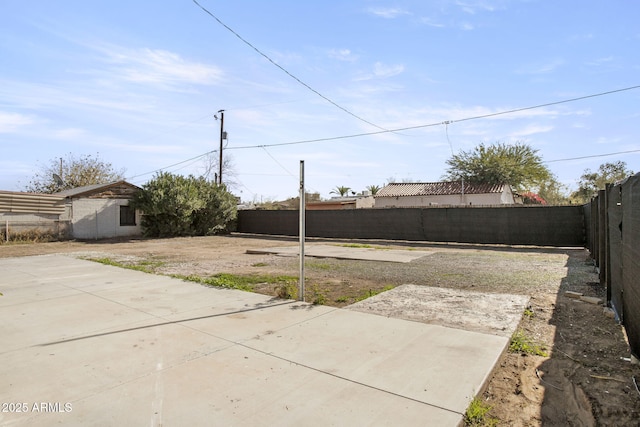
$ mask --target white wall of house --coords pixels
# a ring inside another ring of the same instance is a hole
[[[373,196],[363,196],[365,197],[360,197],[356,198],[356,207],[357,209],[366,208],[373,208],[375,205],[375,201]]]
[[[514,204],[513,196],[504,192],[500,193],[474,194],[436,195],[387,197],[375,197],[375,208],[396,207],[424,207],[442,205],[489,205]]]
[[[120,206],[130,204],[128,199],[77,198],[71,201],[70,208],[67,213],[71,222],[71,233],[72,237],[80,239],[92,239],[135,236],[141,236],[140,215],[137,211],[135,225],[120,225]]]

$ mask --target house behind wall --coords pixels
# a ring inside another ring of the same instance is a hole
[[[509,184],[475,184],[458,181],[456,182],[414,183],[389,183],[375,195],[375,208],[407,207],[452,206],[482,206],[511,205],[517,203]]]

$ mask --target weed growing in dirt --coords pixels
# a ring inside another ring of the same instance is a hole
[[[128,262],[124,262],[116,261],[110,258],[105,257],[103,258],[85,258],[88,260],[100,263],[106,265],[114,266],[133,270],[140,271],[147,273],[153,273],[160,267],[164,266],[166,264],[161,261],[152,261],[148,260]]]
[[[310,269],[323,270],[330,270],[334,268],[331,264],[324,262],[319,262],[307,261],[305,264],[306,267]]]
[[[0,231],[0,245],[6,244],[17,243],[31,243],[50,242],[60,240],[53,232],[49,231],[44,231],[35,229],[37,230],[30,230],[19,232],[10,232],[9,236],[9,240],[7,243],[6,231]]]
[[[264,267],[268,265],[268,264],[263,262],[259,262],[259,263],[252,264],[252,267]]]
[[[464,421],[466,426],[481,427],[494,427],[498,425],[498,420],[491,417],[486,417],[491,408],[491,407],[476,396],[470,403],[464,415]]]
[[[313,285],[311,289],[312,303],[315,305],[322,305],[326,304],[326,295],[319,289],[317,285]]]
[[[336,299],[335,300],[336,303],[346,303],[349,299],[348,297],[344,296],[343,296]]]
[[[195,275],[174,275],[172,276],[180,279],[194,282],[209,286],[241,290],[250,292],[254,290],[254,285],[267,283],[270,284],[282,284],[286,285],[298,279],[292,276],[253,275],[237,275],[225,273],[220,273],[209,277],[203,277]]]
[[[535,314],[531,307],[527,307],[526,309],[525,307],[524,314],[525,316],[530,319],[534,317],[535,315]]]
[[[525,335],[524,331],[519,330],[514,333],[511,339],[509,347],[509,351],[515,353],[521,353],[542,356],[547,358],[548,354],[544,347],[536,343],[531,339]]]
[[[356,302],[372,297],[386,291],[390,290],[394,288],[394,286],[390,285],[386,286],[380,290],[374,290],[370,289],[360,296],[355,299]]]
[[[284,299],[291,299],[296,300],[298,297],[298,288],[296,284],[289,282],[290,283],[285,283],[275,287],[274,290],[277,297]]]
[[[353,248],[373,248],[373,246],[368,244],[349,243],[345,244],[341,244],[337,246],[339,246]]]
[[[192,275],[181,277],[184,280],[196,282],[208,286],[247,291],[252,291],[253,287],[246,281],[230,274],[217,274],[211,277],[205,278],[196,275]]]
[[[365,248],[381,250],[387,250],[391,249],[386,247],[380,246],[374,246],[369,244],[351,243],[348,243],[344,244],[336,245],[338,246],[352,248]]]

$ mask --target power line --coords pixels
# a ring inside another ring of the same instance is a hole
[[[640,88],[640,85],[633,86],[589,95],[553,102],[526,107],[499,112],[476,116],[455,120],[448,121],[450,123],[459,122],[478,119],[491,117],[501,115],[524,111],[556,105],[597,97]]]
[[[180,162],[175,163],[171,165],[161,168],[148,172],[147,172],[133,176],[127,178],[127,180],[132,180],[139,177],[151,174],[165,170],[170,168],[176,166],[198,159],[218,151],[219,150],[213,150],[206,152],[197,156],[190,158]]]
[[[225,148],[228,150],[261,148],[302,144],[333,141],[337,140],[376,135],[387,133],[424,128],[443,125],[447,126],[452,123],[481,119],[495,116],[508,114],[572,102],[616,93],[638,89],[640,85],[628,87],[594,94],[526,107],[459,119],[400,128],[372,132],[313,139],[281,143],[253,145],[245,146],[231,147]],[[604,157],[613,155],[640,152],[640,150],[630,150],[619,152],[602,154],[596,155],[546,161],[543,163],[549,163],[599,157]],[[152,171],[130,177],[129,180],[164,170],[210,154],[219,150],[212,150],[186,160]]]
[[[268,151],[265,146],[261,147],[270,158],[276,163],[290,176],[296,178],[296,176],[292,173],[274,157]]]
[[[558,159],[546,161],[541,162],[543,163],[549,163],[567,161],[594,158],[611,156],[615,155],[633,153],[640,152],[640,149],[635,149],[637,150],[632,150],[617,152],[601,154],[585,156],[570,158]]]
[[[193,0],[194,3],[215,20],[244,43],[286,74],[303,86],[323,99],[346,113],[363,122],[382,130],[387,130],[357,115],[346,108],[338,104],[309,85],[280,65],[271,58],[256,47],[223,22],[215,15],[203,6],[199,4],[197,0]]]
[[[229,149],[237,149],[258,148],[321,142],[375,135],[411,130],[443,125],[447,126],[453,123],[481,119],[524,111],[572,102],[636,89],[640,88],[640,85],[633,86],[574,98],[531,106],[474,116],[458,119],[432,123],[372,132],[338,136],[336,137],[331,137],[297,141],[292,142],[257,145],[233,147],[229,147]]]

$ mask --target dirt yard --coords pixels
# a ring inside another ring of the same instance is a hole
[[[522,351],[505,352],[480,398],[492,408],[485,418],[485,425],[530,426],[640,426],[640,365],[632,364],[622,328],[606,315],[601,304],[592,304],[567,297],[565,291],[575,291],[587,296],[603,298],[606,291],[600,287],[595,270],[584,249],[575,249],[434,244],[415,242],[310,240],[330,244],[427,251],[429,255],[407,263],[399,263],[310,258],[305,262],[306,300],[342,307],[402,284],[409,284],[493,294],[497,293],[527,295],[531,305],[523,314],[519,330],[533,348],[538,344],[541,356]],[[249,255],[246,250],[296,244],[296,239],[234,235],[229,236],[120,241],[64,242],[0,245],[0,257],[28,256],[42,254],[65,253],[84,258],[102,258],[133,266],[141,266],[157,274],[175,274],[205,277],[221,273],[267,277],[282,277],[285,282],[298,274],[298,259],[273,255]],[[253,284],[254,291],[272,295],[277,291],[272,283]]]

